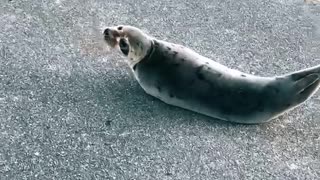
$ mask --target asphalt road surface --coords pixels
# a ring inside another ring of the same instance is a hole
[[[109,0],[0,0],[0,179],[111,179],[120,180],[169,179],[193,180],[217,179],[320,179],[320,92],[316,93],[308,102],[267,124],[259,125],[242,125],[228,123],[167,105],[145,94],[133,77],[122,55],[107,49],[101,39],[102,27],[127,23],[139,27],[157,38],[183,44],[220,63],[242,71],[263,76],[271,76],[305,68],[320,64],[320,5],[305,5],[302,0],[238,0],[159,1]]]

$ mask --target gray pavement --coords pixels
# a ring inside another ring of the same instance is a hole
[[[192,48],[198,52],[232,68],[263,76],[281,74],[320,64],[320,6],[304,5],[302,0],[270,0],[266,1],[244,0],[159,1],[109,0],[0,0],[0,179],[113,179],[120,180],[169,179],[195,180],[214,179],[320,179],[320,92],[314,95],[307,103],[267,124],[250,126],[227,123],[167,105],[145,94],[134,79],[121,55],[107,51],[100,40],[101,27],[120,24],[130,24],[141,28],[158,38],[185,45]]]

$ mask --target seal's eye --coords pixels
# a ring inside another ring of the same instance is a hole
[[[121,38],[119,42],[119,45],[120,49],[124,55],[128,55],[129,51],[129,46],[127,42],[124,38]]]

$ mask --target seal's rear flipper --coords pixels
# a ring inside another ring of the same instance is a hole
[[[320,65],[317,66],[306,69],[305,69],[292,73],[291,72],[289,76],[291,76],[292,80],[296,81],[300,79],[304,78],[309,75],[314,74],[318,74],[319,76],[320,72]]]
[[[308,75],[294,82],[294,84],[293,88],[294,92],[298,94],[303,92],[304,90],[310,86],[312,86],[315,82],[319,80],[319,74],[312,74]]]
[[[297,95],[297,102],[300,103],[301,103],[309,98],[319,89],[320,81],[319,79],[317,80],[312,84],[306,88],[298,94]]]
[[[320,74],[318,73],[313,73],[303,77],[302,77],[298,80],[294,82],[293,88],[294,94],[295,92],[294,104],[299,104],[305,101],[310,97],[319,89],[320,81]]]

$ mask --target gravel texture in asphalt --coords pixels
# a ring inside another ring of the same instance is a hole
[[[119,53],[111,52],[101,40],[102,27],[123,24],[128,24],[136,26],[160,39],[182,44],[220,63],[242,71],[263,76],[271,76],[298,70],[320,64],[320,5],[304,4],[303,0],[212,0],[184,1],[154,0],[146,1],[122,0],[0,0],[0,179],[113,179],[117,180],[168,179],[194,180],[215,179],[316,179],[320,177],[320,92],[316,93],[311,99],[301,106],[267,124],[259,125],[242,125],[227,123],[178,108],[167,105],[145,93],[134,79],[123,57]]]

